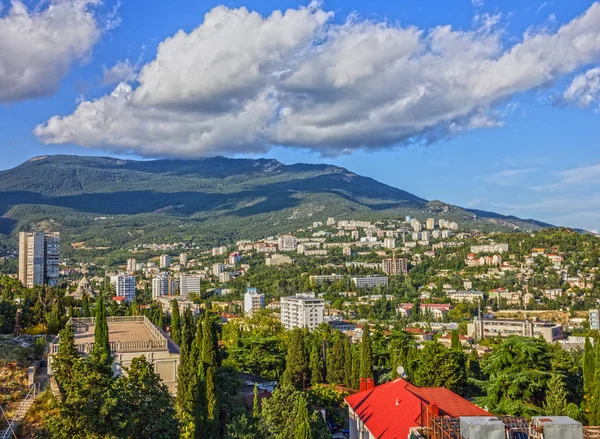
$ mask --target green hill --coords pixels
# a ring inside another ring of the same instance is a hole
[[[85,241],[87,247],[111,247],[126,243],[191,241],[208,244],[243,238],[255,238],[295,229],[332,216],[338,219],[366,219],[375,220],[392,216],[412,215],[423,220],[430,216],[453,219],[482,230],[523,228],[536,229],[547,225],[486,212],[472,212],[440,202],[430,202],[407,192],[355,174],[343,168],[329,165],[296,164],[287,166],[275,160],[263,159],[235,159],[216,157],[193,160],[166,160],[138,161],[99,157],[57,156],[36,157],[12,169],[0,172],[0,233],[14,236],[16,231],[31,228],[57,229],[61,231],[65,243]]]

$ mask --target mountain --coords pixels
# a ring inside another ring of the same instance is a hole
[[[330,216],[340,219],[378,219],[394,216],[412,215],[423,220],[429,216],[446,218],[469,223],[473,228],[506,230],[516,228],[537,229],[547,224],[487,212],[469,211],[437,201],[430,202],[407,192],[381,183],[337,166],[305,164],[286,165],[271,159],[235,159],[215,157],[192,160],[162,160],[140,161],[109,158],[56,155],[36,157],[14,168],[0,172],[0,233],[14,235],[15,231],[32,227],[60,230],[68,243],[76,243],[83,248],[110,247],[128,243],[191,241],[199,243],[216,243],[220,241],[265,236],[309,225],[314,221],[324,221]]]

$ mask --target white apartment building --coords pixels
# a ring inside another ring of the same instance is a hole
[[[170,267],[171,259],[170,255],[166,254],[164,254],[160,256],[160,268],[163,269],[168,268]]]
[[[281,235],[278,239],[278,247],[279,251],[292,251],[296,250],[297,245],[297,241],[295,237],[291,235]]]
[[[388,238],[385,238],[383,242],[385,248],[392,249],[394,249],[396,246],[396,240],[393,238]]]
[[[225,265],[223,264],[216,263],[217,264],[213,264],[212,268],[213,274],[215,277],[218,277],[223,271],[224,273]]]
[[[244,297],[244,311],[246,316],[252,316],[254,312],[265,307],[264,298],[264,294],[259,294],[256,288],[247,288]]]
[[[371,276],[353,277],[352,276],[351,280],[357,288],[373,288],[379,286],[388,286],[388,277],[384,276],[370,275]]]
[[[127,274],[120,273],[110,277],[110,283],[114,286],[115,290],[115,296],[124,297],[127,302],[132,302],[135,298],[135,277]]]
[[[435,227],[435,219],[433,218],[428,218],[426,221],[426,228],[429,230],[433,230]]]
[[[404,275],[408,274],[408,266],[407,259],[403,258],[390,258],[382,260],[382,271],[387,275]]]
[[[310,277],[310,281],[312,282],[316,282],[317,284],[326,283],[332,283],[337,282],[344,279],[345,275],[334,274],[330,274],[328,275],[311,275]]]
[[[167,273],[160,273],[152,279],[152,297],[154,301],[162,296],[172,295],[173,289],[173,285],[171,276]]]
[[[331,226],[335,225],[335,221],[334,217],[329,217],[327,220],[327,226]]]
[[[419,220],[413,218],[410,222],[411,226],[415,232],[420,232],[422,229],[422,225],[419,221]]]
[[[57,286],[59,275],[59,244],[60,238],[58,233],[49,233],[37,232],[33,233],[19,232],[19,279],[24,286],[30,288],[36,285],[42,285]]]
[[[324,300],[300,294],[295,296],[282,297],[280,301],[280,319],[285,329],[290,330],[294,328],[306,328],[312,330],[324,322]]]
[[[225,254],[227,250],[227,247],[225,246],[219,246],[221,247],[216,247],[212,248],[212,256],[219,256]]]
[[[187,297],[189,293],[200,293],[201,289],[201,277],[197,275],[186,275],[182,274],[180,277],[180,283],[179,288],[181,296]]]
[[[483,300],[484,293],[480,291],[472,290],[467,291],[457,291],[453,293],[448,294],[448,299],[449,297],[452,301],[459,302],[468,302],[473,303],[482,302]]]
[[[137,263],[136,259],[132,258],[131,258],[127,260],[126,269],[126,271],[130,273],[134,273],[136,271],[137,267]]]
[[[600,329],[599,322],[599,310],[597,309],[590,309],[589,312],[589,318],[590,330],[598,330]]]
[[[188,256],[187,253],[181,253],[179,257],[180,263],[180,264],[184,266],[187,265],[188,260]]]
[[[471,253],[501,253],[509,251],[509,245],[504,243],[498,243],[500,244],[477,245],[471,247]]]

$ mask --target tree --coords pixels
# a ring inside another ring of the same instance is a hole
[[[59,385],[63,389],[68,389],[73,383],[73,373],[76,363],[79,359],[79,354],[75,345],[73,328],[71,324],[67,324],[63,330],[59,333],[59,340],[58,353],[54,358],[52,363],[54,374]]]
[[[216,379],[217,363],[216,348],[217,342],[212,320],[211,313],[206,311],[203,327],[203,339],[202,360],[204,364],[205,377],[204,375],[206,407],[206,430],[203,436],[207,439],[218,438],[218,432],[219,410],[216,391]]]
[[[594,381],[595,379],[595,351],[590,341],[590,337],[586,337],[584,346],[583,369],[584,393],[587,398],[591,398],[595,385]]]
[[[93,354],[99,359],[103,359],[105,362],[112,361],[110,354],[109,332],[107,323],[105,306],[102,294],[98,299],[96,307],[94,341]]]
[[[324,382],[324,372],[323,361],[319,339],[315,337],[315,341],[313,343],[311,352],[310,357],[310,381],[311,385],[319,384]]]
[[[291,331],[290,338],[287,349],[286,362],[286,366],[283,377],[283,382],[288,383],[299,389],[306,389],[308,370],[308,357],[304,340],[304,334],[301,328],[296,328]]]
[[[360,378],[374,378],[373,365],[373,353],[372,349],[370,333],[368,324],[364,325],[361,343],[360,368]]]
[[[466,369],[466,359],[464,353],[454,350],[445,348],[443,345],[435,341],[426,342],[410,365],[410,379],[413,384],[420,387],[444,387],[457,393],[461,393],[465,387],[467,378]]]
[[[179,344],[181,341],[181,336],[180,329],[181,331],[180,317],[179,308],[178,304],[177,299],[172,300],[171,319],[171,337],[175,343]]]
[[[193,438],[195,433],[194,418],[196,399],[196,376],[197,374],[195,365],[197,360],[192,354],[192,341],[193,332],[191,319],[187,316],[182,330],[180,346],[180,359],[177,377],[177,385],[176,406],[182,429],[182,438]]]
[[[254,418],[258,418],[260,414],[259,407],[258,388],[258,384],[254,382],[253,397],[253,408],[252,415]]]
[[[344,335],[344,378],[343,382],[347,387],[351,388],[352,384],[352,348],[350,338]]]
[[[591,394],[590,403],[590,407],[588,421],[590,425],[600,425],[600,386],[596,384],[600,382],[600,343],[596,343],[595,354],[595,367],[594,382],[595,384]]]
[[[127,373],[119,378],[117,384],[127,416],[123,436],[136,439],[152,438],[157,439],[179,439],[178,425],[168,388],[162,383],[158,374],[154,372],[154,367],[143,357],[133,359],[130,367],[126,369]]]
[[[345,382],[344,371],[344,358],[345,360],[343,337],[339,332],[334,335],[333,347],[329,351],[327,362],[327,382],[339,384]]]
[[[462,345],[460,341],[459,334],[457,330],[453,330],[451,334],[451,348],[454,349],[462,351]]]
[[[61,326],[60,319],[61,319],[60,306],[58,300],[54,300],[50,313],[47,319],[48,323],[48,332],[52,334],[57,334],[60,330],[60,324]]]
[[[564,416],[567,412],[567,394],[563,380],[563,378],[558,374],[553,374],[548,383],[548,389],[546,393],[546,398],[544,408],[544,415],[551,416]]]
[[[82,307],[83,317],[89,317],[91,316],[89,304],[89,300],[87,295],[84,291],[82,298]]]
[[[295,431],[295,439],[312,439],[312,435],[311,430],[309,416],[306,399],[302,396],[299,396],[297,402],[296,414],[295,419],[296,426]]]

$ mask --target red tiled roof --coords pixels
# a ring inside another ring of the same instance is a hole
[[[426,410],[429,403],[436,403],[441,415],[446,415],[454,417],[467,416],[490,416],[489,413],[450,391],[444,388],[417,388],[401,378],[393,381],[347,397],[346,402],[363,422],[372,435],[379,439],[403,439],[407,437],[410,428],[422,425],[425,421]]]
[[[116,302],[120,302],[125,300],[125,296],[114,296],[113,298],[112,296],[112,300]]]

